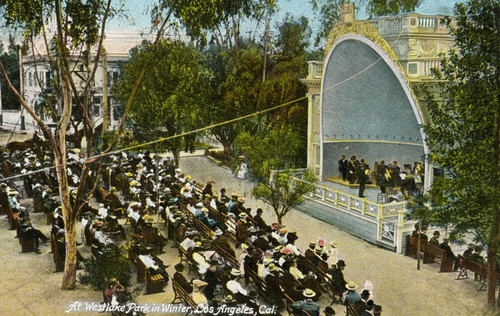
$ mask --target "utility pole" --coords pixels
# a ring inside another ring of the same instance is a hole
[[[2,81],[0,78],[0,126],[3,126],[3,114],[2,97]]]
[[[107,63],[107,53],[106,49],[102,46],[103,66],[103,95],[104,113],[103,132],[105,132],[108,130],[109,118],[109,113],[108,94],[108,87],[107,68],[108,70]]]
[[[18,51],[19,53],[19,68],[20,84],[20,88],[19,92],[22,98],[24,98],[24,86],[23,82],[24,78],[23,73],[23,67],[22,50],[20,47]],[[23,131],[26,129],[25,124],[25,117],[24,112],[24,108],[21,104],[21,130]]]

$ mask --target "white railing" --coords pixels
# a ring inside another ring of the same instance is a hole
[[[317,79],[322,77],[323,69],[323,62],[319,61],[308,61],[308,68],[309,66],[308,73],[308,79]]]
[[[440,69],[441,65],[441,60],[428,60],[426,61],[422,61],[422,76],[434,76],[431,70],[435,68]]]
[[[436,18],[432,17],[418,17],[418,27],[423,28],[435,28],[436,24]]]
[[[406,202],[398,202],[386,204],[381,204],[370,201],[365,198],[360,198],[351,194],[319,184],[313,184],[315,190],[306,197],[333,206],[339,206],[345,209],[345,211],[354,215],[363,217],[370,221],[377,221],[377,240],[384,242],[393,246],[396,245],[397,228],[399,224],[404,222],[405,208]],[[305,181],[298,177],[294,177],[291,181]]]

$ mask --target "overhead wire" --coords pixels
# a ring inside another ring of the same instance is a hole
[[[120,153],[126,151],[143,147],[173,139],[197,133],[245,119],[275,110],[289,105],[308,98],[307,94],[306,96],[269,108],[253,113],[242,116],[236,118],[213,124],[193,130],[147,142],[112,151],[102,153],[80,160],[66,163],[66,165],[71,165],[83,161],[88,162],[92,162],[99,158]],[[339,86],[357,77],[370,69],[384,58],[380,57],[378,59],[358,72],[339,82],[334,84],[331,86],[321,90],[321,92],[330,90]],[[58,164],[53,166],[26,172],[23,174],[0,179],[0,183],[29,175],[47,171],[58,167]],[[399,39],[404,29],[402,28],[397,38],[394,40],[393,44]]]

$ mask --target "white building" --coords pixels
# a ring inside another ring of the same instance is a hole
[[[130,32],[110,33],[106,34],[103,44],[104,52],[100,58],[98,67],[91,88],[91,95],[89,109],[90,116],[96,127],[104,121],[105,111],[105,102],[106,94],[108,100],[109,128],[113,130],[118,124],[120,119],[116,101],[111,94],[111,87],[118,79],[120,75],[120,64],[128,60],[130,49],[141,44],[145,40],[153,41],[152,35],[143,35],[139,33]],[[22,61],[23,77],[23,95],[26,101],[32,108],[37,109],[37,114],[41,114],[39,105],[43,98],[43,92],[50,95],[53,73],[44,41],[41,39],[36,42],[34,49],[24,56]],[[70,65],[76,87],[83,90],[86,79],[94,66],[93,60],[95,60],[97,45],[91,48],[91,57],[90,68],[88,64],[88,60],[81,51],[75,53]],[[183,34],[170,32],[168,37],[188,43],[190,38]],[[44,118],[48,124],[53,123],[47,114]],[[73,104],[75,114],[77,109],[75,98]],[[26,117],[27,122],[32,121]],[[60,111],[57,107],[53,110]]]

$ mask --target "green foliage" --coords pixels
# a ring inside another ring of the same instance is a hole
[[[409,12],[414,12],[417,7],[421,4],[422,0],[369,0],[369,12],[371,16],[396,15],[394,14]]]
[[[240,154],[244,154],[247,158],[252,178],[263,183],[268,182],[271,170],[280,170],[292,168],[297,168],[304,165],[304,151],[305,141],[301,134],[293,130],[289,127],[284,127],[280,128],[276,127],[253,135],[247,132],[243,133],[237,137],[234,144],[237,152]]]
[[[82,43],[87,43],[92,44],[97,42],[99,38],[99,30],[108,0],[88,0],[84,1],[78,0],[61,1],[62,10],[65,14],[63,24],[67,26],[67,35],[72,39],[71,44],[75,47]],[[8,25],[15,27],[20,27],[25,33],[25,38],[28,39],[33,36],[40,34],[44,23],[53,17],[53,13],[56,1],[22,0],[1,0],[0,5],[3,9],[5,18]],[[119,8],[113,8],[110,12],[111,16],[119,12]]]
[[[234,43],[238,44],[239,24],[242,19],[251,18],[261,18],[264,13],[263,8],[276,2],[276,0],[197,0],[190,1],[170,0],[161,0],[158,5],[153,11],[153,16],[157,15],[167,9],[172,9],[175,17],[179,19],[186,29],[189,35],[199,42],[203,46],[208,42],[207,37],[213,35],[215,39],[210,42],[216,41],[222,43],[234,37]],[[226,29],[225,40],[219,38],[221,29]]]
[[[305,201],[305,195],[314,191],[315,189],[314,183],[317,183],[317,178],[311,170],[306,171],[303,177],[303,181],[292,181],[294,174],[289,170],[281,170],[274,174],[271,182],[260,182],[252,191],[253,196],[272,206],[277,218],[278,223],[282,224],[282,218],[292,209]]]
[[[111,245],[103,249],[103,254],[97,257],[95,260],[91,259],[85,261],[85,269],[83,273],[78,276],[81,284],[90,285],[93,289],[102,291],[108,286],[109,286],[113,279],[117,279],[123,286],[130,286],[133,273],[133,265],[128,256],[128,252],[126,248],[115,245]]]
[[[9,44],[8,48],[5,52],[3,48],[3,43],[0,42],[0,53],[1,51],[0,59],[10,78],[12,83],[16,89],[19,89],[19,59],[18,52],[19,54],[18,46],[16,45],[12,36],[9,36]],[[1,95],[2,99],[1,102],[3,109],[19,109],[19,102],[15,98],[15,97],[10,90],[6,81],[2,77],[1,84]]]
[[[350,1],[344,0],[323,0],[321,5],[318,0],[312,0],[314,10],[319,11],[319,29],[316,35],[315,42],[316,46],[320,45],[324,40],[328,39],[332,29],[337,22],[340,16],[340,13],[338,9],[339,5],[346,3]]]
[[[444,57],[440,68],[434,72],[441,81],[438,99],[431,94],[429,98],[428,108],[432,124],[425,126],[431,151],[430,160],[443,170],[444,177],[437,178],[427,197],[414,205],[414,217],[444,225],[453,225],[459,233],[471,230],[482,243],[490,245],[490,234],[493,223],[493,205],[498,205],[500,198],[500,183],[498,179],[498,158],[495,154],[499,144],[495,140],[498,129],[499,105],[500,99],[498,33],[499,3],[477,0],[472,0],[466,3],[457,4],[455,8],[456,20],[444,19],[455,38],[455,48]],[[432,212],[427,208],[432,206]]]
[[[152,60],[140,87],[135,97],[131,107],[128,119],[133,128],[135,139],[142,142],[178,134],[204,126],[206,122],[206,116],[207,107],[199,100],[203,100],[206,94],[209,75],[204,65],[202,56],[197,50],[180,42],[173,42],[161,41],[156,49]],[[129,62],[124,65],[121,79],[113,86],[113,93],[122,104],[126,103],[130,95],[132,88],[150,49],[151,44],[146,42],[132,50]],[[170,150],[179,150],[181,143],[179,138],[164,143]]]

